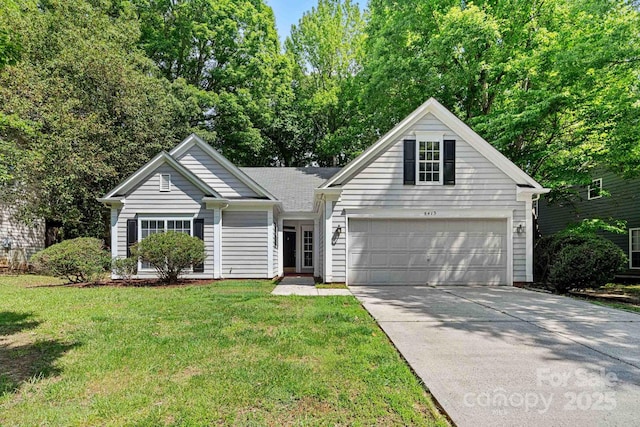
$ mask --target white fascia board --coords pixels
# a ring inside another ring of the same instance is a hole
[[[195,134],[191,134],[177,146],[168,153],[175,158],[177,158],[184,154],[190,148],[196,144],[201,149],[219,163],[233,175],[250,188],[260,196],[266,197],[273,201],[278,199],[260,185],[236,166],[223,155]]]
[[[150,161],[139,169],[127,179],[106,195],[103,199],[109,199],[120,193],[125,193],[138,184],[151,173],[159,167],[166,163],[172,167],[198,188],[206,195],[212,195],[221,198],[219,194],[186,168],[178,162],[166,152],[162,151]]]
[[[321,187],[314,189],[314,197],[317,198],[327,200],[336,201],[340,198],[342,191],[342,187],[338,187],[326,188]]]
[[[105,205],[107,207],[111,207],[116,208],[120,207],[125,204],[124,203],[124,198],[97,198],[96,200],[101,203]]]
[[[202,198],[202,203],[204,203],[207,210],[208,209],[213,209],[217,208],[224,209],[228,206],[229,202],[229,200],[225,199],[221,199],[213,197],[208,197],[206,196]]]
[[[546,194],[550,192],[550,188],[541,188],[521,187],[517,187],[517,201],[531,201],[534,195]]]
[[[517,184],[528,184],[535,188],[542,189],[541,185],[528,175],[452,113],[433,98],[430,98],[360,155],[335,175],[320,186],[320,188],[328,188],[337,184],[343,184],[350,179],[359,171],[372,161],[384,150],[407,130],[428,113],[432,114],[486,158],[513,180]]]

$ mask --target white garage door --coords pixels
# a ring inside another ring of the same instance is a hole
[[[349,254],[348,265],[348,285],[427,285],[480,284],[490,285],[506,284],[507,270],[507,220],[492,219],[350,219],[348,231]]]

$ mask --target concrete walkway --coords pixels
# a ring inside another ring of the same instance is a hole
[[[311,296],[350,296],[353,294],[347,289],[320,289],[316,288],[314,278],[307,276],[285,276],[274,289],[272,292],[273,295],[288,295]]]
[[[640,425],[640,315],[599,306],[570,298],[540,293],[509,287],[350,287],[353,293],[377,321],[457,426],[621,426]]]

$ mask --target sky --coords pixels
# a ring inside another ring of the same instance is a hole
[[[288,34],[289,36],[291,25],[298,23],[304,12],[309,10],[313,7],[317,5],[317,0],[267,0],[266,3],[271,6],[274,12],[276,20],[276,25],[281,43],[283,43]]]

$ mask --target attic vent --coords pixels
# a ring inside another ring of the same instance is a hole
[[[160,174],[160,185],[159,190],[162,192],[170,192],[171,190],[171,175],[169,174]]]

